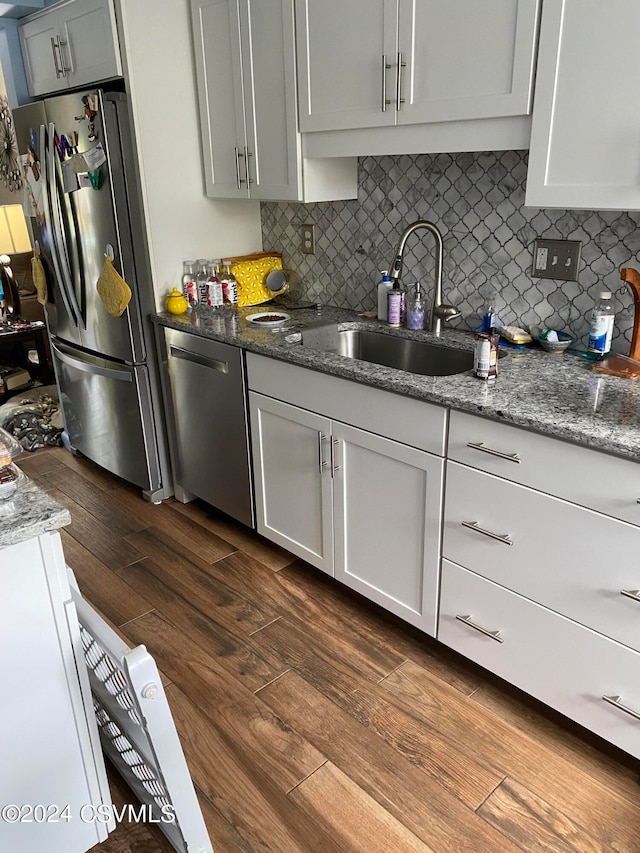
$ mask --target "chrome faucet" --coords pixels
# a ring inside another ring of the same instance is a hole
[[[454,306],[442,302],[442,278],[443,244],[442,234],[439,229],[434,223],[424,220],[418,220],[407,227],[400,238],[395,257],[389,271],[389,275],[395,284],[400,277],[402,271],[404,250],[408,238],[414,231],[425,230],[432,234],[436,243],[436,259],[434,275],[434,289],[430,316],[429,331],[440,337],[443,323],[460,316],[461,312]]]

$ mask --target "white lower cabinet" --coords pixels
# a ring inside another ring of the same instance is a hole
[[[435,635],[440,542],[443,460],[436,456],[334,421],[332,425],[335,577],[353,589],[431,635]]]
[[[328,574],[333,574],[333,543],[331,475],[328,461],[330,421],[313,413],[250,391],[249,398],[255,488],[257,531]]]
[[[0,850],[26,853],[83,853],[104,840],[115,825],[113,820],[93,819],[101,808],[103,816],[109,817],[111,804],[105,766],[98,733],[75,606],[72,599],[60,537],[56,530],[0,549],[0,639],[3,649],[0,664],[3,699],[0,714],[0,752],[3,770],[0,779],[0,803],[16,812],[15,818],[0,821]]]
[[[250,391],[250,407],[258,532],[431,635],[435,635],[439,566],[443,460],[437,456]]]
[[[637,558],[640,542],[634,497],[640,490],[640,465],[470,414],[450,413],[444,520],[442,573],[438,639],[636,757],[640,757],[640,575]]]
[[[443,561],[438,640],[478,663],[636,757],[640,754],[640,654],[448,561]]]
[[[640,528],[481,471],[447,461],[447,489],[443,541],[443,556],[497,583],[622,643],[640,652],[640,568],[636,556],[640,551]]]
[[[499,422],[447,409],[248,353],[247,360],[257,508],[258,531],[370,599],[632,755],[640,758],[640,572],[636,555],[640,549],[640,525],[634,509],[640,489],[640,465]]]

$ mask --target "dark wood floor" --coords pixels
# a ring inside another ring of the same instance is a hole
[[[145,643],[163,672],[168,697],[216,853],[365,851],[461,853],[640,851],[640,766],[562,724],[531,701],[346,590],[317,571],[200,503],[184,506],[172,500],[158,507],[145,503],[136,491],[91,464],[56,449],[23,456],[19,461],[25,472],[71,510],[72,524],[62,532],[64,551],[85,596],[133,644]],[[97,849],[103,853],[167,851],[171,848],[154,828],[122,825]],[[113,776],[114,801],[131,802],[131,793]]]

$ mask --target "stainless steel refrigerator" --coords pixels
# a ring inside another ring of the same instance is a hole
[[[47,99],[14,109],[14,123],[25,176],[25,203],[49,283],[46,315],[64,419],[66,443],[106,469],[141,488],[147,498],[155,502],[172,494],[153,335],[149,316],[155,309],[141,208],[141,201],[126,94],[91,90]],[[132,291],[132,299],[122,315],[114,318],[107,310],[95,288],[107,254]]]

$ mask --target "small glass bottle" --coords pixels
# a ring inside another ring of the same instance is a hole
[[[223,261],[223,269],[219,276],[220,281],[222,285],[224,301],[227,304],[237,304],[238,300],[238,285],[237,280],[231,271],[231,261]]]
[[[198,293],[193,261],[183,261],[182,292],[188,303],[190,308],[198,304]]]
[[[421,290],[420,284],[417,284],[414,291],[407,300],[406,317],[406,328],[410,330],[422,330],[425,326],[425,306]]]
[[[206,288],[207,298],[207,305],[210,307],[217,307],[222,305],[224,301],[222,286],[218,276],[218,271],[217,264],[212,261],[207,266],[207,284]]]

